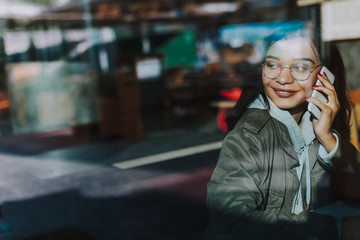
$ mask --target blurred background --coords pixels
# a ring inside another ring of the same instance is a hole
[[[207,216],[205,202],[206,184],[210,177],[226,132],[225,118],[241,94],[244,80],[259,78],[268,37],[306,28],[320,30],[323,55],[327,55],[327,44],[335,41],[343,58],[347,72],[347,84],[353,95],[354,109],[360,83],[360,63],[357,58],[360,52],[360,1],[346,0],[169,0],[0,0],[0,149],[3,169],[0,200],[4,224],[0,239],[82,239],[200,239],[207,226]],[[358,144],[356,128],[352,139]]]

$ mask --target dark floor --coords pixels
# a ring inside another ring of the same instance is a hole
[[[114,163],[223,140],[224,134],[217,129],[216,119],[211,119],[199,125],[183,126],[164,131],[148,131],[142,141],[129,141],[122,139],[88,141],[87,137],[74,139],[64,131],[46,136],[36,137],[29,135],[3,137],[0,141],[0,172],[0,201],[3,219],[10,224],[11,231],[0,232],[0,239],[8,240],[13,239],[201,239],[207,225],[207,214],[205,202],[206,184],[210,177],[219,153],[218,148],[195,154],[125,170],[114,167]]]
[[[127,169],[121,169],[114,166],[115,163],[167,153],[196,146],[202,146],[223,141],[224,134],[218,130],[216,117],[205,122],[178,126],[170,129],[149,131],[145,132],[144,139],[140,141],[132,141],[119,138],[110,140],[91,138],[87,136],[74,137],[68,129],[60,129],[42,134],[6,135],[0,138],[0,202],[2,217],[0,221],[0,240],[24,239],[29,240],[57,240],[61,239],[72,240],[143,240],[181,240],[185,239],[194,240],[202,239],[208,223],[208,215],[205,202],[206,194],[206,185],[215,166],[219,152],[219,146],[200,152],[176,157],[163,161]],[[340,220],[343,216],[354,215],[354,210],[340,202],[318,211],[327,214],[335,214]],[[10,225],[10,231],[1,231],[4,222]],[[359,216],[360,210],[355,210]]]

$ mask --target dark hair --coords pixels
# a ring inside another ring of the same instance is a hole
[[[323,60],[324,65],[328,67],[330,71],[334,74],[335,77],[334,86],[339,100],[340,106],[338,113],[334,120],[333,124],[333,128],[340,133],[342,137],[348,140],[350,139],[350,124],[351,106],[349,98],[347,93],[348,91],[346,83],[346,73],[344,64],[340,53],[337,47],[335,42],[327,42],[324,49],[326,54]]]
[[[228,115],[226,119],[227,126],[228,130],[228,132],[234,128],[237,122],[245,112],[250,104],[257,98],[259,94],[263,96],[265,103],[269,106],[262,82],[261,75],[259,77],[251,78],[247,78],[243,84],[242,94],[241,95],[231,112]]]
[[[323,62],[335,76],[335,80],[334,84],[340,104],[340,108],[334,121],[332,128],[339,132],[343,138],[350,139],[350,119],[351,107],[347,93],[347,89],[345,79],[345,68],[340,54],[335,44],[331,42],[325,44],[325,56]],[[226,120],[228,131],[232,130],[238,121],[245,112],[250,104],[261,94],[263,97],[268,107],[269,107],[262,81],[261,74],[257,78],[248,79],[244,82],[242,94],[233,109],[228,116]],[[268,46],[268,49],[276,42],[283,39],[289,39],[299,37],[304,37],[310,40],[318,50],[317,53],[321,55],[319,44],[314,34],[309,35],[309,31],[299,32],[288,35],[281,38],[273,39]]]

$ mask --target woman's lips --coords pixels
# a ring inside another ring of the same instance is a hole
[[[273,89],[276,95],[280,97],[285,98],[290,97],[296,94],[297,91],[288,90],[280,89]]]

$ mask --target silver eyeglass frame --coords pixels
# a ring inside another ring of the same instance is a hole
[[[290,74],[293,79],[299,82],[303,82],[307,80],[308,80],[311,75],[311,74],[316,68],[324,66],[323,62],[317,65],[316,65],[310,69],[310,72],[307,78],[302,80],[299,80],[294,77],[292,72],[292,68],[295,64],[288,66],[289,65],[279,66],[281,65],[277,66],[280,68],[279,74],[275,77],[271,78],[267,76],[266,75],[264,69],[265,71],[265,63],[264,63],[260,65],[262,65],[262,71],[265,77],[272,80],[276,79],[281,73],[281,70],[284,68],[288,68],[290,70]]]

